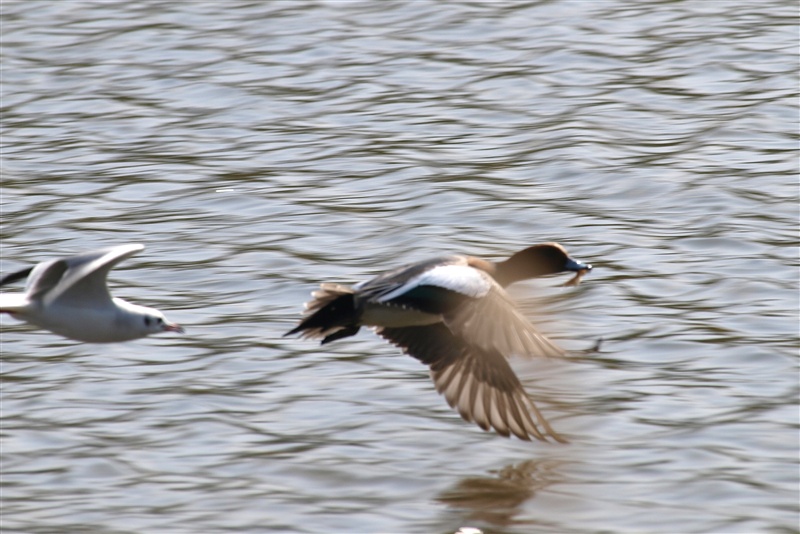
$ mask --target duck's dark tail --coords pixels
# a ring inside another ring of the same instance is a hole
[[[321,284],[320,289],[312,293],[314,299],[306,304],[305,317],[298,326],[288,332],[284,336],[300,333],[303,337],[312,338],[323,338],[321,343],[325,344],[338,339],[355,335],[360,327],[358,323],[358,313],[355,302],[354,291],[350,288],[336,284]]]

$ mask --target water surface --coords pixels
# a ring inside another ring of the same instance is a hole
[[[798,35],[795,2],[433,2],[5,2],[2,4],[2,273],[51,257],[138,241],[148,248],[111,273],[115,295],[160,308],[187,328],[187,336],[166,335],[118,345],[80,345],[2,317],[2,532],[243,532],[452,533],[468,525],[490,533],[738,533],[798,531]],[[424,367],[368,332],[327,346],[280,336],[293,326],[310,291],[321,281],[355,282],[407,261],[458,251],[497,260],[542,240],[559,242],[596,269],[578,288],[562,288],[558,277],[516,285],[512,294],[542,329],[575,354],[563,361],[518,362],[517,370],[553,425],[572,441],[566,446],[503,439],[462,421],[435,392]],[[579,352],[604,339],[600,353]]]

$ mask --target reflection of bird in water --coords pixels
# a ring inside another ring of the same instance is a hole
[[[322,339],[322,344],[356,334],[362,326],[372,326],[378,334],[429,366],[436,388],[465,420],[476,422],[484,430],[492,428],[504,437],[513,434],[519,438],[564,441],[550,426],[526,392],[506,360],[512,356],[560,356],[564,352],[544,336],[523,316],[503,288],[516,281],[567,271],[578,273],[567,283],[574,286],[592,266],[573,260],[561,245],[553,243],[532,246],[515,254],[506,261],[495,263],[469,256],[447,256],[403,266],[349,288],[336,284],[323,284],[307,307],[306,317],[286,335],[300,333],[306,337]]]
[[[515,465],[509,465],[497,472],[495,476],[465,478],[458,482],[453,488],[446,490],[438,496],[437,500],[452,509],[462,510],[467,513],[462,522],[474,527],[476,523],[484,523],[486,528],[495,527],[503,527],[518,524],[515,518],[523,504],[530,499],[539,491],[561,480],[556,471],[562,462],[551,460],[531,460]]]

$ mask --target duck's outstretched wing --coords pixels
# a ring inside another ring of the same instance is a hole
[[[444,323],[398,328],[382,327],[375,328],[377,333],[415,358],[430,366],[431,375],[438,392],[444,395],[450,406],[456,408],[465,420],[473,421],[485,430],[494,429],[504,437],[513,434],[523,440],[537,439],[547,441],[548,436],[559,442],[566,441],[553,430],[527,394],[508,363],[505,355],[497,350],[470,344],[462,338],[456,337]]]
[[[363,298],[389,306],[398,306],[441,315],[444,322],[455,337],[464,339],[468,345],[479,347],[489,352],[495,351],[505,356],[563,356],[565,352],[542,334],[523,316],[505,290],[486,272],[468,265],[468,257],[451,256],[390,273],[363,284],[354,287]]]
[[[473,345],[489,352],[497,352],[507,357],[516,356],[564,356],[564,351],[536,329],[527,318],[523,316],[509,296],[497,283],[492,280],[490,289],[481,298],[466,299],[449,311],[443,314],[443,321],[456,337],[463,338],[469,345]]]

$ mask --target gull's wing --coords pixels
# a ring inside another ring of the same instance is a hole
[[[7,285],[26,278],[30,275],[34,267],[29,267],[4,276],[0,279],[0,287]]]
[[[92,306],[111,304],[111,296],[107,288],[106,279],[109,272],[116,264],[144,249],[142,244],[129,244],[102,250],[60,260],[66,265],[66,270],[56,286],[42,296],[48,306],[56,301],[68,302],[72,305],[79,305],[90,302]]]
[[[28,278],[26,285],[26,295],[31,301],[44,298],[47,293],[56,288],[63,278],[68,269],[66,260],[52,260],[40,263],[33,267]],[[8,275],[10,277],[15,275]]]
[[[428,325],[396,328],[390,327],[377,327],[376,332],[392,343],[400,347],[408,354],[430,366],[431,376],[438,392],[444,395],[449,405],[457,409],[464,420],[476,422],[484,431],[493,428],[501,435],[508,436],[512,433],[524,441],[533,438],[546,441],[548,436],[559,442],[565,442],[549,425],[525,391],[504,355],[496,350],[486,349],[469,344],[462,338],[453,335],[449,328],[442,323]]]
[[[29,306],[33,305],[51,290],[56,287],[67,270],[67,266],[65,260],[51,260],[7,275],[0,280],[0,286],[12,283],[27,277],[26,292],[17,294],[0,294],[0,311],[12,313],[25,313],[29,310]]]

